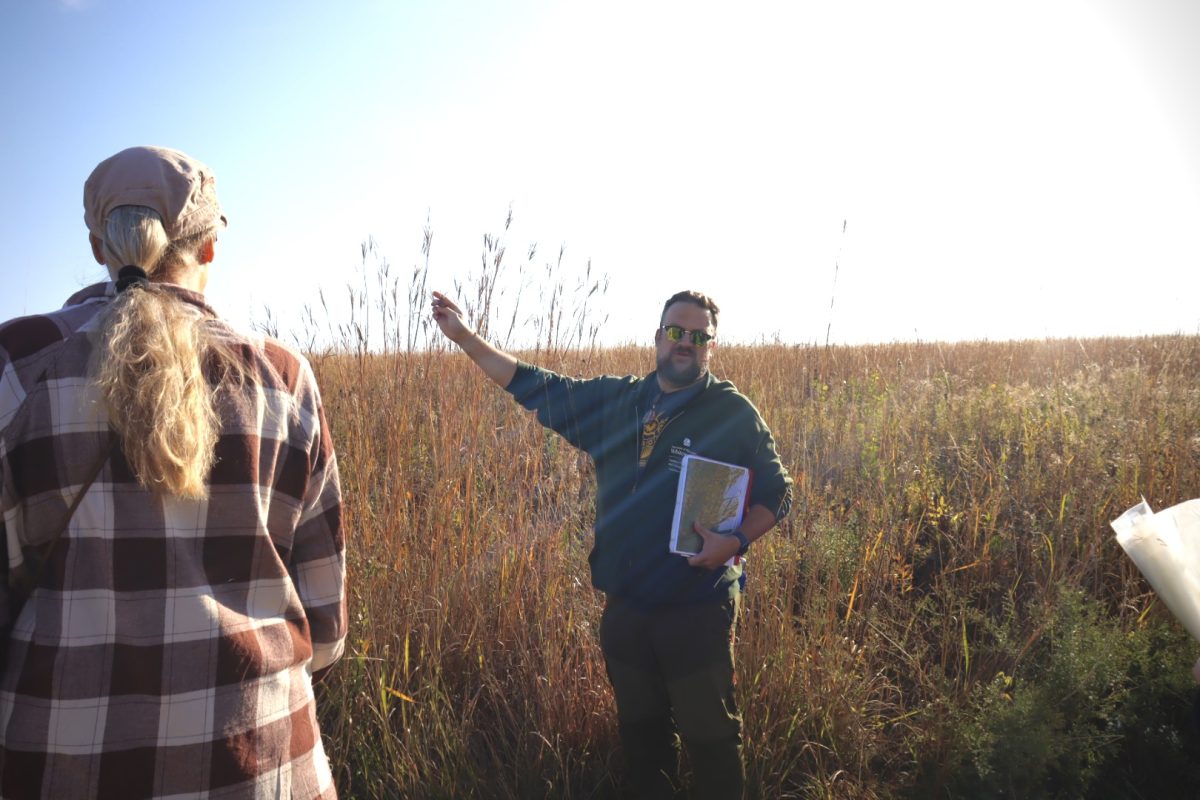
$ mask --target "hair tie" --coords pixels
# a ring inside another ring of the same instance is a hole
[[[149,278],[146,272],[140,267],[132,265],[126,265],[121,268],[118,273],[118,279],[116,283],[116,291],[119,293],[123,292],[132,287],[148,288],[150,284]]]

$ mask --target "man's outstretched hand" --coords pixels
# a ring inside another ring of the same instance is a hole
[[[490,344],[467,326],[460,308],[444,294],[434,291],[432,295],[431,307],[434,319],[445,336],[461,348],[492,381],[502,388],[508,386],[515,375],[518,363],[515,357]]]
[[[443,294],[434,290],[431,303],[434,319],[445,336],[455,343],[460,343],[470,332],[463,319],[461,308]]]

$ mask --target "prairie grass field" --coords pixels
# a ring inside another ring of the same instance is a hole
[[[764,344],[719,347],[711,369],[750,396],[771,426],[795,484],[793,513],[752,549],[737,644],[739,701],[744,715],[749,798],[1185,797],[1200,794],[1191,666],[1200,650],[1164,609],[1115,542],[1108,522],[1143,497],[1157,510],[1200,495],[1200,336],[833,347]],[[318,690],[322,725],[342,796],[358,798],[617,798],[622,770],[614,711],[596,635],[603,600],[588,581],[593,487],[591,464],[487,381],[464,355],[436,344],[426,349],[342,350],[313,356],[338,451],[346,499],[352,628],[346,656]],[[522,357],[570,375],[643,374],[653,368],[650,346],[541,348]]]

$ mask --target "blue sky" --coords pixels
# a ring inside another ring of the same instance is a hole
[[[449,291],[478,277],[483,233],[500,233],[509,206],[507,301],[523,287],[521,314],[537,313],[539,286],[565,244],[559,279],[572,285],[587,265],[610,281],[592,313],[607,316],[607,342],[647,341],[664,297],[683,287],[709,292],[723,307],[721,338],[738,341],[843,342],[1200,332],[1200,53],[1200,6],[1187,0],[1016,0],[1004,3],[914,2],[553,2],[144,2],[140,0],[24,0],[0,11],[0,237],[4,242],[0,319],[55,308],[76,288],[104,277],[86,247],[81,184],[96,162],[131,144],[159,144],[183,149],[212,166],[231,226],[221,239],[208,296],[219,312],[241,326],[270,312],[286,328],[302,328],[301,309],[325,301],[335,322],[347,318],[347,286],[364,282],[360,243],[373,236],[403,283],[418,262],[426,218],[434,231],[430,284]]]

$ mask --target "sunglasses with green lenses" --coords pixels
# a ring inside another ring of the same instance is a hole
[[[704,330],[688,330],[678,325],[670,324],[661,326],[659,330],[665,333],[667,339],[673,342],[678,342],[682,340],[685,335],[689,336],[691,342],[696,346],[702,347],[715,339],[715,334],[711,334]]]

